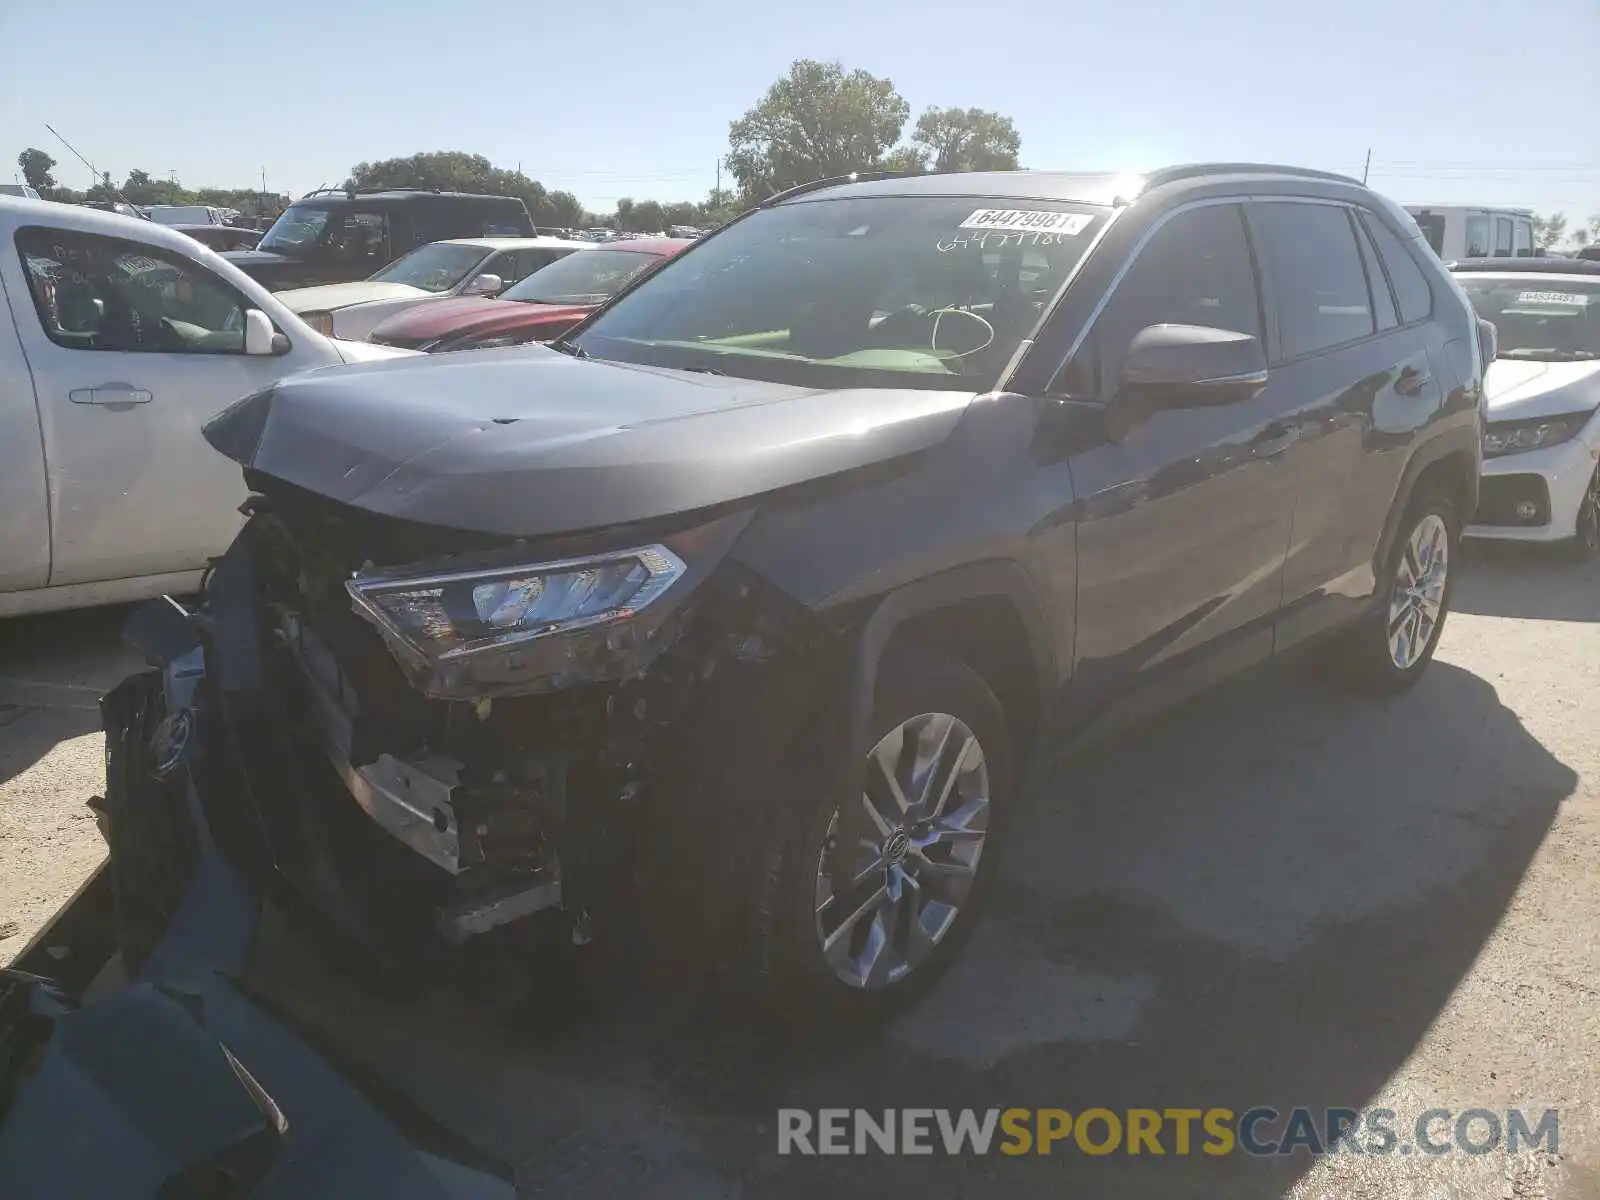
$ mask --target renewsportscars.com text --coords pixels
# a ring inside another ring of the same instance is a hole
[[[779,1109],[778,1114],[778,1153],[809,1155],[893,1154],[902,1155],[1049,1155],[1056,1152],[1090,1155],[1287,1155],[1291,1154],[1440,1155],[1542,1150],[1552,1154],[1559,1152],[1559,1116],[1556,1110],[1431,1109],[1406,1122],[1392,1109],[1296,1108],[1283,1112],[1267,1106],[1238,1112],[1221,1107],[1111,1110],[1092,1107],[1075,1112],[1058,1108],[959,1109]]]

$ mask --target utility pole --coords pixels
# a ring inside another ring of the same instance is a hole
[[[1361,182],[1364,187],[1367,183],[1371,160],[1372,152],[1370,147],[1367,150],[1364,164]]]
[[[720,156],[716,159],[716,186],[714,194],[717,199],[717,203],[721,204],[721,178],[722,160]]]

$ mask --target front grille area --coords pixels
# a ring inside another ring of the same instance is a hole
[[[1472,523],[1489,526],[1538,527],[1549,524],[1551,518],[1549,493],[1545,478],[1536,474],[1491,475],[1481,478],[1479,503]],[[1521,515],[1518,506],[1532,506]]]

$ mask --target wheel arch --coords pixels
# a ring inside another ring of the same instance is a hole
[[[1481,455],[1480,436],[1475,425],[1457,427],[1425,442],[1412,456],[1408,462],[1385,525],[1373,569],[1379,572],[1390,557],[1404,515],[1416,498],[1432,487],[1442,487],[1458,507],[1459,518],[1463,526],[1469,523],[1477,504]]]
[[[949,652],[984,677],[1001,704],[1014,737],[1020,779],[1054,718],[1054,638],[1037,588],[1027,571],[1016,561],[995,559],[966,565],[909,582],[881,596],[862,625],[855,646],[847,690],[851,753],[841,756],[841,764],[850,771],[868,752],[863,742],[871,720],[879,668],[886,654],[897,648],[920,646]]]

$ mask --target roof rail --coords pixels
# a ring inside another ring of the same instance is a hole
[[[884,170],[852,172],[846,175],[823,178],[800,184],[773,194],[759,203],[758,207],[766,208],[804,194],[830,187],[852,183],[894,178],[912,177],[910,172]]]
[[[1177,165],[1148,172],[1144,178],[1145,188],[1152,188],[1180,180],[1214,175],[1233,174],[1275,174],[1360,185],[1360,181],[1350,176],[1315,169],[1253,162],[1203,162]]]

